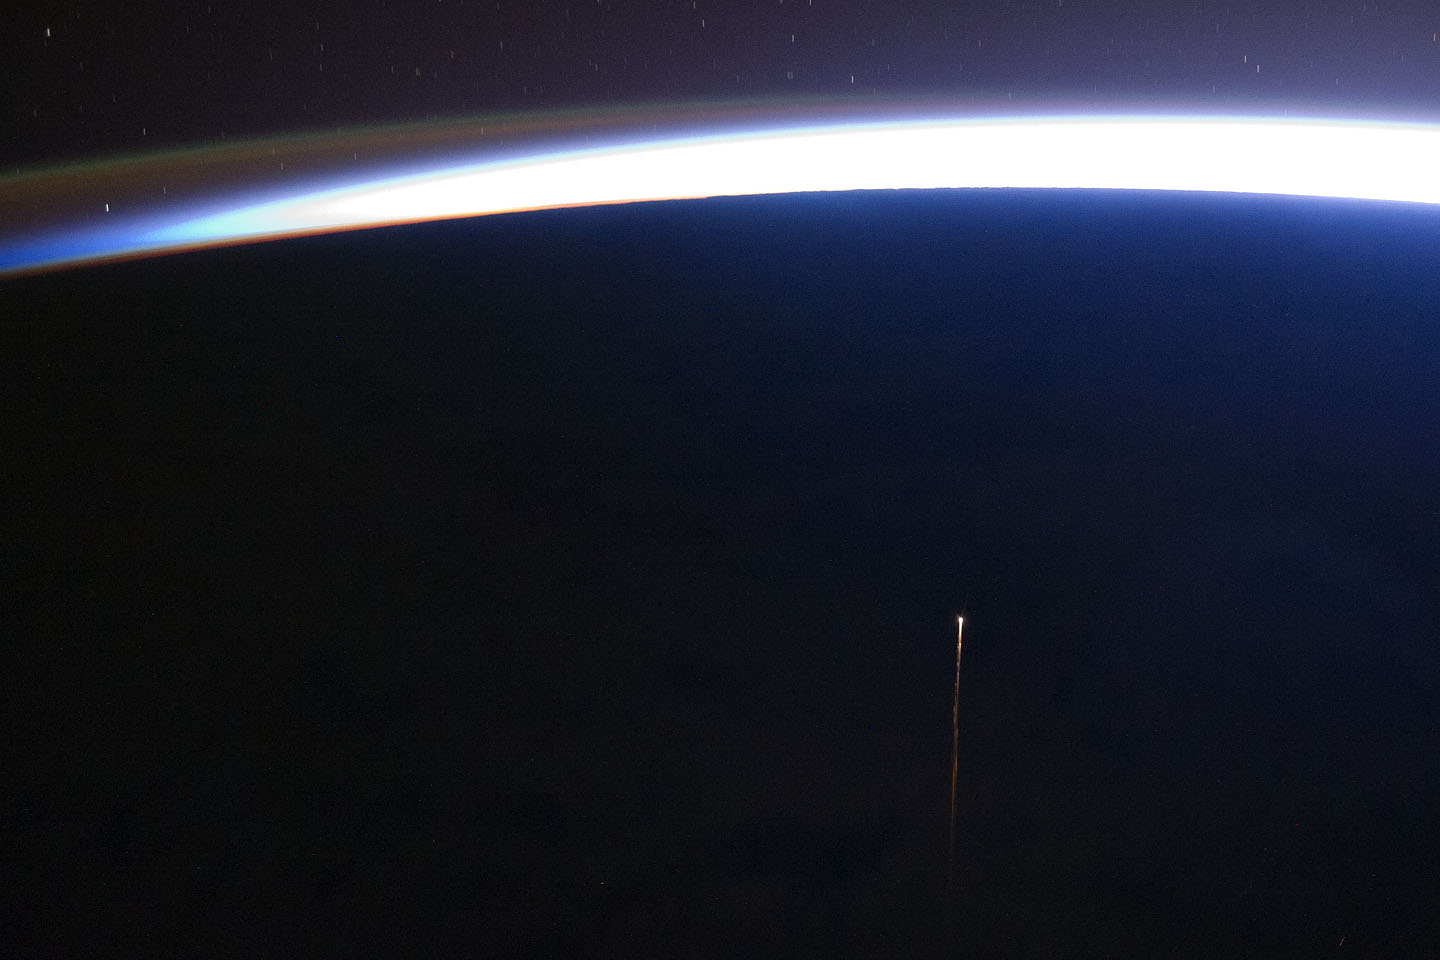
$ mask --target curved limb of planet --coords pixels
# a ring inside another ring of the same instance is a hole
[[[477,146],[428,163],[261,190],[227,192],[217,187],[189,202],[142,205],[132,213],[105,206],[75,220],[0,233],[0,275],[244,242],[388,225],[532,210],[672,199],[850,190],[1023,188],[1182,191],[1286,195],[1440,204],[1440,124],[1302,119],[1120,115],[1116,116],[962,117],[838,123],[624,140],[580,148],[494,156]]]

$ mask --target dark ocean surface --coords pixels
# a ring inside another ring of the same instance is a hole
[[[5,899],[24,908],[0,920],[0,939],[19,955],[323,956],[373,952],[501,957],[1426,955],[1440,937],[1440,350],[1440,212],[1424,207],[1297,199],[1040,191],[807,195],[555,211],[313,238],[90,269],[0,284],[0,629]],[[964,614],[956,883],[946,892],[954,616]]]

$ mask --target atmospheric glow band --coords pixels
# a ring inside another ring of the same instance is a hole
[[[877,122],[645,142],[464,165],[348,184],[245,204],[232,198],[209,214],[177,212],[112,240],[111,251],[88,249],[74,261],[364,227],[549,208],[667,199],[854,190],[958,188],[1052,188],[1190,191],[1308,196],[1440,204],[1440,125],[1287,119],[1209,118],[1118,116]],[[32,266],[13,250],[0,249],[0,273]]]

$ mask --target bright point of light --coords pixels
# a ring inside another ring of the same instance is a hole
[[[324,189],[248,203],[231,198],[203,213],[191,209],[137,228],[116,253],[171,249],[336,230],[528,210],[651,200],[849,190],[956,188],[1054,188],[1188,191],[1290,195],[1440,204],[1440,125],[1319,120],[1120,116],[941,120],[851,124],[652,141],[447,167],[417,174],[333,185]],[[12,253],[0,259],[0,270],[20,268]]]

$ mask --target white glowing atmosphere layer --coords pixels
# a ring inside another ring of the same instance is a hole
[[[1440,125],[1289,119],[1113,116],[981,119],[885,122],[735,133],[625,144],[500,161],[472,162],[425,172],[345,184],[247,203],[234,200],[138,227],[114,253],[163,250],[341,229],[548,208],[662,199],[903,188],[1068,188],[1189,191],[1312,196],[1440,204]],[[13,248],[0,270],[17,268]],[[80,260],[99,256],[93,247]]]

